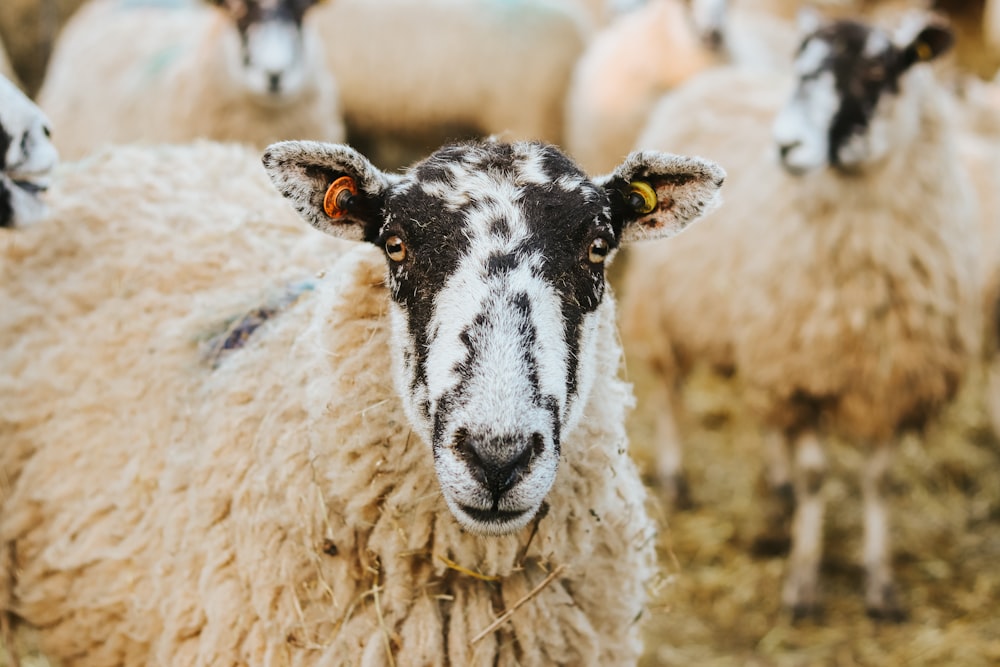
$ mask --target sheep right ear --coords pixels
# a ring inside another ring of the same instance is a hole
[[[290,201],[302,217],[314,227],[332,235],[352,240],[375,242],[383,221],[382,212],[385,193],[391,184],[390,176],[376,168],[369,160],[349,146],[308,141],[287,141],[272,144],[265,150],[262,161],[266,171],[279,192]]]

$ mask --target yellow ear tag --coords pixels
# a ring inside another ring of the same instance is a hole
[[[933,52],[930,46],[924,42],[918,42],[915,46],[916,55],[920,61],[925,61],[930,60],[933,56]]]
[[[647,214],[652,212],[657,206],[657,198],[656,193],[652,186],[646,182],[642,181],[632,181],[630,185],[629,193],[627,198],[629,206],[638,214]]]
[[[342,176],[334,181],[328,188],[325,195],[323,205],[325,213],[330,217],[336,219],[346,216],[348,212],[347,210],[352,200],[358,193],[357,186],[353,178],[346,176]]]

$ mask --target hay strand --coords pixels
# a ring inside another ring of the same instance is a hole
[[[471,639],[470,646],[473,646],[494,631],[512,617],[515,611],[528,601],[534,597],[560,575],[566,566],[560,565],[554,570],[534,588],[516,602],[504,612],[493,622]]]

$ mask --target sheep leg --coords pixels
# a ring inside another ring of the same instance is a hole
[[[789,524],[795,512],[795,495],[792,480],[792,466],[789,441],[785,434],[779,431],[769,430],[764,435],[766,468],[765,475],[769,492],[766,502],[764,531],[754,539],[753,550],[756,555],[771,556],[786,553],[789,546]]]
[[[893,581],[888,525],[889,519],[886,500],[887,474],[891,459],[891,448],[886,444],[881,444],[875,448],[873,456],[866,462],[862,483],[864,510],[863,560],[866,576],[865,598],[867,613],[871,618],[899,621],[903,620],[904,614],[898,602]]]
[[[655,461],[657,478],[667,500],[677,509],[686,510],[693,506],[686,474],[683,468],[683,456],[680,435],[675,416],[680,404],[676,389],[667,381],[658,381],[650,397],[651,404],[658,407],[654,425]]]
[[[823,545],[823,524],[825,503],[822,492],[826,471],[825,455],[816,434],[810,431],[804,431],[795,439],[794,448],[793,479],[795,495],[798,503],[792,519],[792,541],[787,573],[782,592],[782,602],[796,620],[818,612],[818,577]]]

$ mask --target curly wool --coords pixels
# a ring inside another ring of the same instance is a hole
[[[335,78],[326,70],[322,54],[309,51],[320,46],[315,38],[304,57],[311,68],[309,86],[287,104],[271,106],[251,98],[229,67],[225,42],[238,40],[232,21],[217,9],[183,0],[164,6],[144,6],[116,0],[93,0],[74,15],[60,35],[38,98],[57,130],[54,137],[61,154],[67,159],[79,159],[108,144],[132,142],[184,142],[200,138],[245,143],[260,148],[278,140],[304,138],[335,142],[345,139]]]
[[[641,650],[638,621],[655,568],[654,527],[644,508],[645,493],[627,451],[623,412],[631,404],[630,388],[615,376],[620,360],[610,299],[604,313],[599,377],[580,427],[563,441],[563,461],[538,530],[492,539],[465,533],[444,506],[429,447],[412,434],[390,380],[385,260],[376,251],[317,236],[298,220],[295,232],[277,194],[217,161],[198,177],[183,173],[219,147],[165,149],[153,159],[138,149],[123,150],[81,166],[53,192],[56,211],[53,221],[27,230],[5,254],[4,298],[14,315],[4,323],[0,400],[5,404],[3,466],[12,483],[3,504],[0,535],[8,548],[6,611],[38,627],[41,646],[50,656],[72,665],[167,664],[386,665],[423,665],[634,665]],[[256,330],[241,349],[226,352],[213,370],[199,345],[230,314],[248,310],[339,255],[314,288]],[[474,644],[472,638],[560,566],[565,569],[496,631]],[[458,567],[499,579],[487,582]]]

